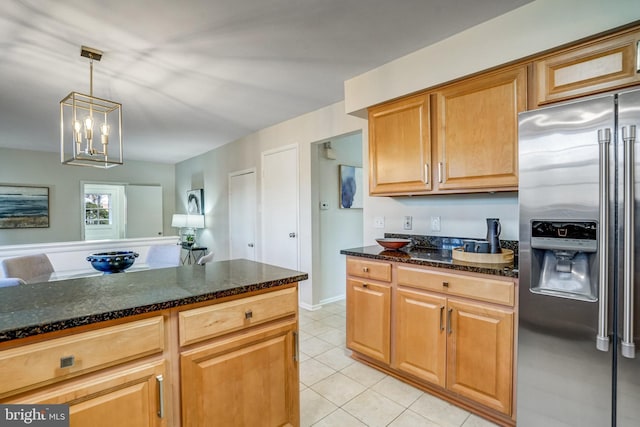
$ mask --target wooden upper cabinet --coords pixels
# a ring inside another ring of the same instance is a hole
[[[526,93],[527,67],[523,65],[486,74],[447,86],[436,92],[437,102],[435,117],[438,169],[437,177],[439,190],[478,191],[503,191],[516,190],[518,183],[518,113],[526,110]]]
[[[535,86],[535,100],[538,106],[553,102],[624,87],[636,84],[640,82],[639,44],[640,40],[640,30],[636,29],[604,38],[555,53],[534,62]]]
[[[431,179],[430,175],[431,157],[429,100],[428,94],[421,94],[377,106],[369,109],[369,178],[371,195],[412,194],[421,194],[431,190]]]

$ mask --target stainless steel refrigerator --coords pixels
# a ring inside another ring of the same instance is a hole
[[[640,348],[636,356],[635,344],[640,345],[640,302],[638,245],[640,241],[635,225],[640,226],[640,182],[640,148],[636,142],[636,133],[640,133],[640,89],[604,95],[521,113],[519,119],[519,304],[517,391],[517,423],[518,427],[541,426],[640,426]]]

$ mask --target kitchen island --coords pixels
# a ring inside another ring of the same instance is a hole
[[[299,425],[298,344],[297,329],[298,315],[297,282],[307,279],[308,274],[245,260],[232,260],[211,263],[30,284],[0,289],[0,399],[2,403],[39,404],[68,403],[73,422],[82,425],[121,425],[150,426],[262,424],[275,425]]]

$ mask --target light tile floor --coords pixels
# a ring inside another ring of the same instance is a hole
[[[345,300],[323,306],[321,310],[311,311],[300,309],[299,323],[300,335],[300,372],[301,426],[334,427],[388,426],[395,427],[488,427],[494,424],[352,359],[345,345],[346,323]]]

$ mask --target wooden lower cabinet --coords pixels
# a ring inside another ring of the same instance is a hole
[[[421,379],[445,388],[446,382],[446,340],[445,321],[446,298],[425,292],[407,289],[397,288],[395,303],[395,311],[396,315],[394,328],[395,338],[395,355],[393,367]]]
[[[393,367],[425,381],[445,388],[453,392],[506,414],[511,412],[513,372],[513,329],[514,325],[513,310],[496,308],[485,304],[465,302],[418,290],[397,288],[395,301],[395,324],[393,330],[395,339]]]
[[[245,333],[207,343],[190,350],[182,352],[180,357],[182,408],[182,426],[299,426],[299,386],[297,352],[296,322],[289,322],[265,327],[259,327]]]
[[[347,278],[347,319],[346,342],[348,348],[376,360],[386,363],[390,363],[390,336],[391,286],[387,284],[370,282],[357,279]]]
[[[157,427],[166,426],[165,406],[164,379],[166,375],[166,361],[159,361],[133,367],[120,369],[89,376],[81,379],[48,387],[32,393],[3,401],[3,403],[38,404],[69,404],[70,427],[110,427],[114,426],[125,427]]]
[[[447,305],[448,323],[447,352],[447,389],[506,414],[510,414],[512,408],[514,312],[510,309],[502,309],[478,303],[472,303],[449,299]]]
[[[371,281],[351,274],[347,278],[347,347],[354,352],[355,357],[424,389],[488,418],[501,425],[513,425],[515,420],[513,412],[514,344],[516,313],[514,296],[515,284],[513,280],[486,275],[463,273],[396,262],[380,262],[380,267],[390,264],[392,269],[389,283]],[[355,260],[348,258],[347,263],[354,264]]]

